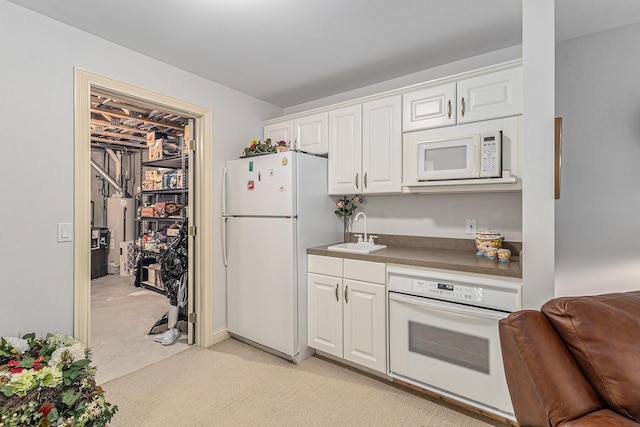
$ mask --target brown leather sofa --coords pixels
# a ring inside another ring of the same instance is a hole
[[[521,427],[538,426],[590,426],[605,427],[638,426],[640,422],[640,291],[590,296],[555,298],[544,304],[540,310],[524,310],[512,313],[498,324],[507,383],[517,420]]]

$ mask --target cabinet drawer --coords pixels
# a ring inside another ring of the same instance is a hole
[[[384,263],[373,262],[348,259],[344,259],[344,278],[349,279],[382,284],[386,284],[386,264]]]
[[[309,273],[313,273],[332,276],[342,277],[343,271],[343,258],[328,257],[315,255],[308,255],[308,265],[307,270]]]

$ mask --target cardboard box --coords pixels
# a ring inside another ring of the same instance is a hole
[[[154,215],[154,206],[149,206],[151,207],[143,207],[141,211],[141,216],[144,217],[153,217]]]
[[[163,174],[160,173],[156,175],[153,186],[153,190],[159,190],[163,189],[162,184],[163,186]]]
[[[167,216],[172,217],[180,216],[183,206],[182,204],[173,202],[166,202],[165,205],[165,212]]]
[[[166,203],[162,202],[156,202],[154,206],[154,212],[153,216],[155,217],[159,217],[161,218],[166,217]]]
[[[156,179],[158,172],[157,170],[146,170],[145,173],[145,180],[154,181]]]
[[[147,146],[149,146],[153,144],[157,139],[165,139],[167,138],[167,134],[159,132],[150,132],[146,134]]]
[[[168,171],[163,174],[163,189],[179,189],[183,187],[182,178],[182,170],[174,170],[172,171]]]
[[[148,191],[153,190],[154,185],[154,181],[148,180],[144,180],[142,184],[142,191]]]
[[[188,143],[190,139],[190,133],[191,135],[190,126],[186,125],[184,129],[184,136],[182,142],[183,149],[183,153],[186,154],[188,153]]]
[[[161,160],[163,157],[162,147],[163,143],[163,139],[159,139],[154,141],[150,146],[149,144],[149,160]]]
[[[160,275],[161,265],[158,263],[155,264],[151,264],[147,266],[148,274],[148,281],[153,285],[157,287],[159,283],[162,287],[162,283],[160,279]],[[164,289],[163,287],[160,289]]]

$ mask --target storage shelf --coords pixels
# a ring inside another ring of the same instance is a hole
[[[165,157],[159,160],[154,160],[142,162],[142,166],[153,167],[159,167],[177,169],[182,169],[182,161],[183,155],[179,154],[174,156]],[[185,168],[188,168],[188,156],[189,155],[185,154]]]
[[[162,221],[177,222],[181,222],[185,220],[185,218],[181,217],[139,217],[135,220],[142,221]]]
[[[174,189],[170,189],[150,190],[145,190],[141,191],[140,195],[160,195],[164,194],[171,195],[179,195],[183,193],[185,193],[189,190],[186,188],[178,188]]]

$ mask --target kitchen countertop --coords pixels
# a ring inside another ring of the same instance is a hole
[[[307,254],[378,262],[411,266],[434,268],[499,276],[521,278],[522,274],[519,258],[520,243],[505,244],[512,252],[511,262],[505,263],[490,260],[484,257],[476,256],[475,244],[474,240],[458,239],[426,238],[416,238],[402,239],[402,236],[382,236],[377,243],[386,244],[388,248],[369,254],[359,254],[344,252],[331,251],[326,248],[332,244],[307,249]]]

